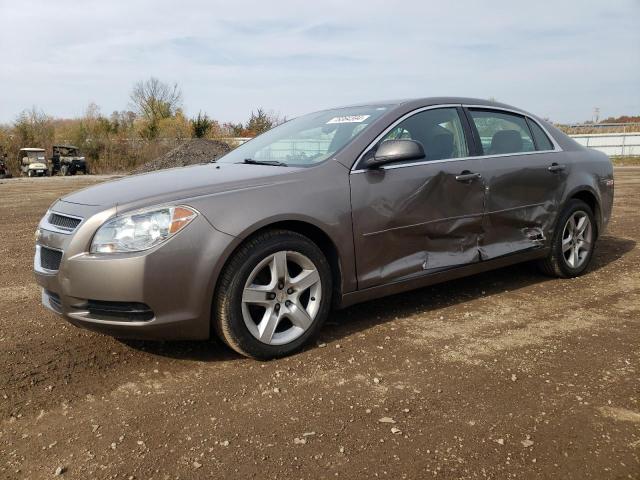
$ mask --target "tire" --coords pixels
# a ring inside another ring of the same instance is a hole
[[[65,176],[69,175],[68,174],[69,168],[67,165],[62,165],[59,171],[60,175]]]
[[[221,273],[214,298],[212,323],[215,332],[227,345],[240,354],[256,359],[265,360],[287,356],[299,350],[318,332],[329,313],[331,304],[332,282],[331,270],[326,258],[318,246],[301,234],[285,230],[271,230],[250,238],[234,253]],[[274,269],[279,272],[286,271],[288,279],[282,286],[277,284],[282,282],[273,278]],[[284,257],[287,269],[280,268]],[[250,294],[258,295],[256,304]]]
[[[544,259],[538,262],[539,269],[546,275],[562,278],[571,278],[579,276],[585,273],[592,258],[597,238],[597,227],[592,210],[585,202],[577,199],[572,199],[568,203],[559,218],[552,241],[549,255]],[[572,232],[569,223],[572,218],[576,224],[576,220],[585,217],[589,223],[584,227],[581,235],[578,228]],[[576,257],[576,246],[578,253]]]

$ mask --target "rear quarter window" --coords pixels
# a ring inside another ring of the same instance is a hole
[[[539,125],[534,121],[528,118],[527,121],[529,125],[531,131],[536,145],[536,150],[540,151],[549,150],[553,150],[554,147],[551,141],[547,135]]]

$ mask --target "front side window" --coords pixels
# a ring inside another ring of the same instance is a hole
[[[382,138],[381,142],[386,140],[409,139],[420,142],[425,150],[426,160],[434,160],[467,157],[469,153],[462,125],[456,108],[439,108],[422,111],[404,120],[396,126]]]
[[[220,163],[242,163],[246,160],[258,162],[273,162],[289,166],[310,166],[326,160],[351,141],[373,122],[388,110],[389,106],[359,106],[321,111],[299,117],[274,128],[237,148],[217,161]]]
[[[503,112],[488,110],[477,110],[471,109],[469,112],[479,135],[482,149],[484,155],[494,155],[535,151],[535,146],[530,131],[525,118],[519,115]]]

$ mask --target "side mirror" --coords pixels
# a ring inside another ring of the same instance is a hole
[[[424,149],[421,143],[417,141],[406,139],[398,140],[386,140],[380,144],[374,156],[369,158],[362,163],[365,168],[378,168],[386,164],[402,161],[415,160],[425,158],[425,154]]]

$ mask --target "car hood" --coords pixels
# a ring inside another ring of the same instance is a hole
[[[285,182],[292,181],[291,174],[301,170],[303,168],[240,164],[212,164],[207,164],[184,167],[125,177],[86,188],[61,198],[64,202],[86,205],[124,208],[148,206],[165,202],[174,202],[190,198],[233,190],[258,188],[280,181]]]

